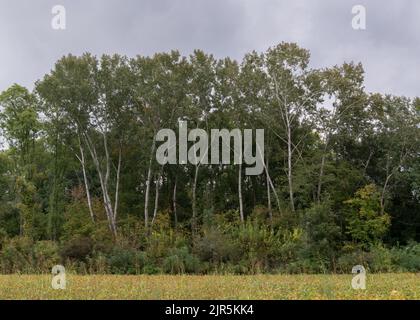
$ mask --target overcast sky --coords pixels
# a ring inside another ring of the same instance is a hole
[[[219,57],[229,56],[238,59],[251,50],[264,51],[269,47],[284,41],[295,42],[311,51],[312,57],[311,64],[315,67],[331,66],[346,61],[362,62],[366,72],[366,87],[368,91],[376,91],[411,96],[420,96],[420,0],[241,0],[31,0],[0,0],[0,92],[15,82],[32,88],[34,82],[50,70],[57,59],[68,53],[79,54],[87,51],[95,54],[118,53],[133,56],[137,54],[149,55],[155,52],[177,49],[186,56],[196,48],[202,49]],[[361,32],[352,29],[352,7],[358,4],[365,5],[367,12],[367,28]],[[51,26],[52,15],[51,10],[54,5],[63,5],[66,9],[66,30],[54,30]]]

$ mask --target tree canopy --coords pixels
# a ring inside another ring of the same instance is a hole
[[[33,92],[16,84],[0,94],[0,126],[4,147],[0,153],[0,271],[11,272],[24,268],[9,252],[18,250],[21,256],[31,255],[36,262],[42,253],[52,260],[76,261],[78,267],[97,271],[102,257],[111,272],[207,272],[229,268],[233,272],[251,272],[275,270],[310,271],[340,270],[340,265],[355,264],[367,254],[420,242],[420,98],[366,92],[363,65],[351,62],[322,69],[310,68],[310,52],[293,43],[282,43],[262,53],[250,52],[240,62],[229,58],[219,59],[198,49],[187,58],[175,51],[131,58],[116,54],[97,57],[87,53],[80,56],[68,55],[57,61],[52,70],[36,83]],[[243,164],[159,164],[155,158],[158,145],[155,136],[160,129],[180,130],[180,121],[187,121],[189,128],[201,129],[209,133],[211,129],[265,129],[264,169],[261,175],[247,176]]]

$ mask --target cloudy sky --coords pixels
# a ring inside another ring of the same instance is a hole
[[[413,96],[420,96],[420,0],[206,0],[0,0],[0,92],[15,82],[32,88],[34,82],[50,70],[57,59],[68,53],[79,54],[87,51],[95,54],[110,53],[119,53],[131,56],[138,54],[149,55],[155,52],[178,49],[186,56],[198,47],[218,57],[229,56],[240,60],[243,54],[252,50],[264,51],[269,47],[284,41],[295,42],[311,51],[313,67],[329,66],[348,61],[362,62],[366,71],[366,90]],[[364,5],[367,11],[367,29],[362,31],[352,30],[352,7],[359,4]],[[51,10],[54,5],[63,5],[66,10],[66,30],[54,30],[51,26],[52,15]]]

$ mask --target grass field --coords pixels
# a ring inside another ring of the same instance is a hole
[[[0,275],[0,299],[143,299],[279,299],[420,299],[420,274],[375,274],[366,276],[366,290],[355,290],[351,288],[352,275],[267,275],[245,276],[171,276],[167,275],[149,276],[133,276],[103,275],[89,276],[67,275],[67,286],[65,290],[55,290],[51,288],[51,276],[45,275]]]

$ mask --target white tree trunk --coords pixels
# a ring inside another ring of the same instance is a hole
[[[267,155],[266,164],[266,176],[267,194],[267,203],[269,215],[271,226],[273,223],[273,217],[271,199],[270,181],[268,173],[269,167],[269,160]]]
[[[196,192],[198,177],[199,167],[198,163],[195,167],[195,172],[193,185],[192,194],[192,230],[193,234],[195,233],[196,225],[197,213],[196,196]]]
[[[148,226],[148,220],[149,216],[148,211],[149,203],[150,187],[152,176],[152,168],[153,158],[155,150],[155,144],[156,146],[155,138],[153,138],[153,140],[150,157],[146,183],[145,199],[144,210],[145,227],[147,228]]]
[[[177,195],[177,179],[176,177],[173,192],[173,199],[172,197],[173,205],[173,209],[174,219],[175,229],[177,226],[178,221],[177,216],[177,201],[176,203]]]
[[[287,128],[287,138],[288,158],[288,172],[287,177],[288,175],[289,192],[290,204],[292,212],[295,212],[294,197],[293,186],[292,165],[292,144],[291,129],[290,125],[289,116],[290,115],[286,114]]]
[[[114,209],[114,213],[113,217],[114,219],[114,223],[116,223],[117,219],[118,206],[119,194],[120,175],[122,158],[122,150],[121,145],[119,149],[119,154],[117,170],[116,183],[115,198]]]
[[[85,133],[84,137],[97,171],[99,177],[101,188],[104,204],[104,208],[106,213],[109,226],[110,230],[115,238],[117,235],[116,222],[113,208],[111,199],[109,195],[108,184],[109,180],[110,162],[106,137],[103,133],[104,145],[106,156],[105,160],[106,162],[106,167],[105,176],[102,170],[99,160],[95,146],[92,142],[89,136]]]
[[[82,168],[84,182],[85,186],[85,190],[87,199],[88,207],[90,215],[92,222],[95,222],[95,219],[92,207],[92,203],[91,198],[89,187],[86,170],[86,165],[83,147],[80,140],[79,136],[79,140],[80,158],[76,153],[76,156],[81,164]]]
[[[156,177],[155,184],[155,199],[153,216],[151,224],[153,225],[157,216],[158,209],[159,203],[159,198],[160,182],[161,178],[162,180],[163,167],[162,165],[159,175]]]
[[[322,181],[324,172],[325,160],[325,152],[322,156],[320,169],[318,182],[317,191],[317,200],[318,204],[320,203],[322,188]]]
[[[244,221],[243,203],[242,192],[242,162],[239,163],[238,176],[238,185],[239,203],[239,210],[241,223],[245,222]]]
[[[276,190],[269,174],[268,168],[264,161],[263,163],[264,167],[264,168],[269,184],[270,185],[273,192],[275,196],[277,204],[278,210],[281,211],[280,201]],[[261,150],[257,144],[256,146],[257,150],[260,155],[261,159],[262,158],[262,154]]]

